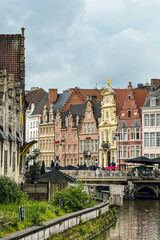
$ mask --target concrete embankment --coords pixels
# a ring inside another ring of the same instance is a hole
[[[110,202],[108,201],[99,204],[91,208],[86,209],[76,212],[62,216],[44,223],[40,226],[35,226],[12,234],[2,238],[0,238],[0,240],[17,240],[21,239],[26,240],[43,240],[48,238],[52,236],[56,233],[63,232],[69,228],[79,225],[82,221],[85,222],[98,217],[102,214],[109,211],[109,206]]]

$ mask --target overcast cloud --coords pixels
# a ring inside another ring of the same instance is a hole
[[[105,87],[107,78],[111,78],[113,87],[126,87],[130,80],[135,87],[140,82],[144,83],[152,78],[160,78],[160,4],[160,0],[60,0],[1,0],[0,17],[0,25],[1,33],[20,33],[21,26],[25,27],[26,67],[26,90],[34,86],[43,87],[46,91],[49,88],[58,88],[59,92],[68,88],[77,86],[81,88],[93,88],[97,82],[98,88]]]

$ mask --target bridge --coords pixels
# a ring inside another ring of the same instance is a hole
[[[149,198],[160,199],[160,174],[155,173],[151,174],[142,174],[138,176],[135,176],[126,171],[103,171],[101,172],[97,175],[95,171],[89,170],[81,170],[77,171],[73,170],[61,170],[65,173],[75,178],[79,181],[83,182],[83,183],[88,189],[89,193],[98,193],[102,198],[106,198],[106,196],[110,196],[112,199],[113,204],[117,202],[119,203],[116,205],[122,205],[123,201],[123,198],[129,199],[142,198]]]

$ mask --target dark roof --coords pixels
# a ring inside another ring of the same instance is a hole
[[[154,159],[150,159],[146,157],[142,156],[140,156],[140,157],[128,159],[129,160],[125,160],[125,162],[132,163],[145,163],[143,164],[148,163],[146,164],[150,163],[154,163]],[[156,162],[157,164],[157,159]]]
[[[56,184],[66,184],[66,182],[71,182],[72,184],[75,180],[75,179],[68,175],[56,169],[54,169],[46,173],[36,176],[36,181],[39,182],[50,182]]]
[[[41,88],[39,88],[35,90],[32,90],[26,93],[26,100],[29,106],[30,107],[33,102],[35,105],[39,104],[39,103],[44,96],[45,95],[48,93],[43,89]]]
[[[145,102],[143,106],[144,107],[150,107],[150,100],[153,96],[154,97],[157,99],[156,102],[156,106],[160,106],[160,89],[157,90],[147,95],[146,101]]]
[[[132,128],[133,127],[141,127],[141,125],[138,120],[139,119],[135,119],[131,122],[133,123],[129,126]]]
[[[24,69],[25,65],[24,60],[22,57],[24,50],[21,49],[24,48],[23,43],[24,38],[23,37],[21,34],[0,34],[0,68],[6,68],[7,72],[7,74],[14,74],[14,76],[15,82],[20,81],[22,76],[22,72],[24,75]]]
[[[77,117],[77,114],[80,118],[84,116],[85,115],[85,111],[86,109],[87,103],[83,103],[85,104],[81,104],[71,105],[67,112],[67,113],[71,112],[71,113],[76,115]],[[92,103],[92,105],[94,116],[97,121],[101,116],[101,104],[99,103]]]
[[[54,105],[54,109],[57,110],[62,110],[62,109],[71,95],[73,93],[71,92],[63,92],[65,93],[58,94],[58,96],[57,100]]]
[[[33,111],[32,115],[41,114],[42,110],[43,110],[44,106],[48,100],[48,94],[46,93],[40,100],[35,107],[34,111]]]
[[[118,124],[118,128],[128,128],[128,127],[125,120],[120,120],[122,121]]]

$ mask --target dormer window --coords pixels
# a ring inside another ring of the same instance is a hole
[[[156,98],[154,97],[153,96],[150,100],[150,106],[156,106]]]

